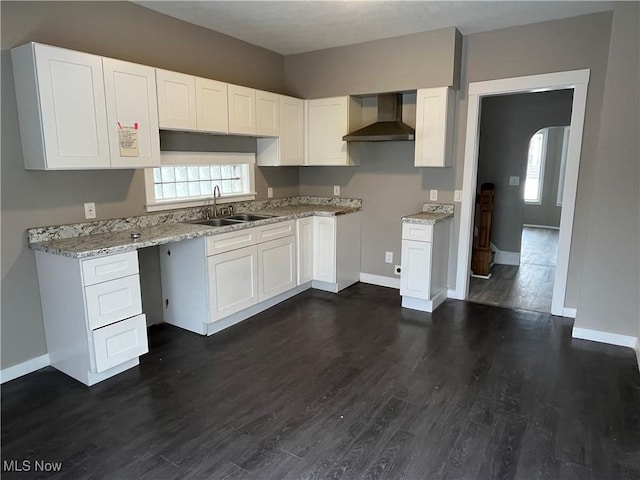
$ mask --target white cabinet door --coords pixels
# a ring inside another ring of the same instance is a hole
[[[335,217],[314,217],[313,234],[314,232],[314,260],[313,269],[314,275],[312,279],[330,283],[336,283],[336,226]]]
[[[432,244],[429,242],[425,242],[409,240],[402,240],[401,265],[401,286],[400,295],[407,296],[426,300],[430,298],[430,286],[431,264]]]
[[[280,104],[279,95],[274,93],[257,90],[255,91],[256,113],[256,134],[260,136],[268,136],[275,137],[280,134]]]
[[[93,345],[95,356],[96,373],[100,373],[127,361],[134,359],[143,354],[148,352],[148,344],[146,332],[146,319],[145,315],[139,315],[93,331]]]
[[[281,121],[280,126],[280,165],[304,165],[304,100],[292,97],[280,96],[280,117]]]
[[[12,50],[12,57],[21,136],[26,169],[76,169],[109,168],[110,159],[102,66],[102,57],[40,44],[31,43]]]
[[[348,133],[348,117],[349,97],[344,96],[311,100],[307,101],[307,165],[348,165],[347,143],[341,138]]]
[[[256,135],[256,122],[255,107],[256,99],[255,90],[250,88],[229,84],[228,89],[229,119],[229,133],[252,135]]]
[[[133,168],[142,167],[160,166],[160,149],[155,68],[107,58],[103,58],[103,68],[109,139],[111,158],[111,167]],[[130,148],[124,144],[132,136],[137,148]],[[130,128],[135,129],[131,133]]]
[[[160,69],[156,69],[157,95],[158,104],[159,126],[162,129],[193,130],[197,129],[197,117],[196,98],[195,77],[190,75]]]
[[[215,321],[242,310],[258,302],[258,267],[257,248],[255,245],[208,257],[209,289],[210,320]]]
[[[297,260],[298,274],[297,281],[298,285],[304,284],[313,280],[313,268],[314,256],[313,231],[314,217],[305,217],[297,220]]]
[[[259,258],[258,271],[260,272],[259,283],[259,301],[263,301],[294,288],[297,282],[295,236],[290,236],[262,243],[258,245],[258,260]]]
[[[439,88],[418,89],[417,94],[415,142],[415,166],[426,167],[444,167],[451,165],[451,154],[454,113],[455,106],[453,93],[449,87],[437,87]]]
[[[196,124],[197,130],[210,132],[223,133],[228,133],[228,101],[227,84],[218,81],[197,77],[195,78],[197,119]]]

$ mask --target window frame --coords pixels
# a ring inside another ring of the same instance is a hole
[[[254,153],[201,152],[163,151],[161,155],[161,166],[176,165],[214,165],[247,164],[249,193],[223,195],[216,200],[218,204],[242,201],[253,201],[257,195],[255,189],[255,167],[256,161]],[[149,212],[204,206],[209,205],[212,200],[212,196],[194,197],[181,199],[155,200],[155,194],[153,170],[158,166],[144,169],[145,183],[145,208]]]
[[[525,180],[523,196],[524,203],[528,205],[541,205],[542,201],[544,182],[545,168],[547,152],[548,130],[546,127],[535,132],[531,137],[529,141],[529,147],[527,151],[527,161],[525,173]],[[538,177],[538,188],[536,200],[527,200],[525,195],[526,191],[526,182],[528,177],[529,165],[529,159],[531,146],[531,142],[536,135],[541,135],[542,139],[540,151],[540,155]]]

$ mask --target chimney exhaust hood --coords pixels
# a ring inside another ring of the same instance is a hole
[[[402,112],[402,96],[400,93],[378,94],[378,120],[374,123],[343,136],[343,140],[349,142],[369,142],[392,141],[413,141],[415,138],[415,130],[401,121]]]

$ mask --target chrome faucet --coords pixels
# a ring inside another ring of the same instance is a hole
[[[221,198],[221,194],[220,189],[218,185],[215,185],[214,188],[212,197],[213,201],[213,206],[210,206],[207,217],[209,219],[217,217],[217,198]]]

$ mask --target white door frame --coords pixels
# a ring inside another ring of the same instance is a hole
[[[586,103],[590,69],[578,70],[487,81],[469,83],[468,109],[463,178],[463,193],[461,209],[456,286],[455,290],[450,290],[450,297],[465,300],[468,295],[473,226],[473,219],[477,177],[481,105],[481,97],[518,93],[527,93],[565,89],[570,88],[574,89],[569,140],[557,256],[551,311],[553,315],[575,317],[576,310],[564,306],[573,225]]]

